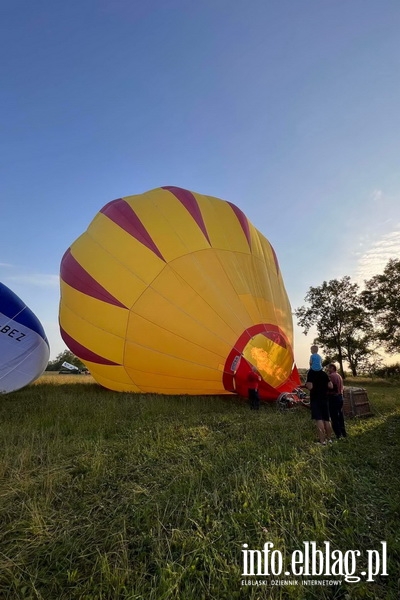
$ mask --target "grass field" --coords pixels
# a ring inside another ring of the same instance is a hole
[[[282,414],[272,405],[264,405],[259,412],[250,411],[245,403],[234,397],[171,397],[119,394],[102,389],[88,376],[47,375],[28,388],[1,398],[0,508],[1,512],[0,563],[0,600],[29,599],[58,600],[229,600],[237,598],[266,599],[400,599],[400,477],[400,387],[377,381],[366,385],[374,414],[373,418],[347,421],[349,439],[326,447],[317,447],[308,409],[303,407]],[[267,540],[286,555],[303,547],[303,541],[330,542],[333,549],[362,551],[357,574],[365,568],[366,550],[381,549],[380,541],[387,541],[389,575],[372,582],[347,583],[334,587],[294,585],[242,586],[242,557],[242,543],[259,550]]]

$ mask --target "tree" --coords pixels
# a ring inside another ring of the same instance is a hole
[[[370,312],[372,318],[376,325],[376,338],[381,341],[386,351],[390,353],[395,353],[400,351],[400,259],[390,259],[384,269],[383,274],[376,275],[369,280],[365,281],[365,289],[362,293],[362,298],[364,305]]]
[[[348,275],[339,280],[335,279],[328,282],[324,281],[322,285],[310,288],[305,297],[305,301],[309,305],[298,308],[295,312],[298,322],[306,335],[312,326],[316,327],[318,336],[315,341],[325,349],[330,356],[334,356],[339,363],[341,375],[345,376],[343,362],[347,360],[354,376],[357,376],[357,368],[360,358],[373,352],[369,345],[372,338],[372,327],[371,318],[361,300],[359,292],[359,287],[356,283],[352,283]]]
[[[383,358],[376,352],[374,352],[369,356],[360,360],[359,367],[359,372],[364,375],[367,375],[371,377],[378,376],[378,371],[382,368],[383,364]]]
[[[357,376],[359,372],[368,369],[370,365],[375,364],[377,355],[376,349],[372,343],[374,337],[372,327],[368,327],[367,332],[354,332],[353,335],[344,335],[344,342],[343,357],[349,364],[353,376]]]
[[[46,370],[49,371],[59,371],[62,367],[62,362],[67,362],[76,366],[80,369],[84,369],[86,368],[82,361],[77,357],[69,350],[66,350],[61,353],[57,355],[56,359],[48,363]]]

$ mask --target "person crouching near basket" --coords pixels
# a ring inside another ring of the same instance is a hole
[[[261,377],[256,367],[253,364],[251,368],[252,369],[249,373],[247,377],[248,392],[248,396],[250,403],[250,410],[259,410],[259,396],[258,392],[259,384],[261,381]]]

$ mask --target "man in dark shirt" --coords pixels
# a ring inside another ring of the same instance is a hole
[[[330,420],[328,398],[328,389],[331,389],[333,386],[326,372],[322,370],[320,371],[314,371],[310,369],[307,375],[306,387],[310,390],[310,397],[311,419],[315,421],[318,433],[319,441],[320,444],[325,445],[329,442],[331,442],[332,430]]]

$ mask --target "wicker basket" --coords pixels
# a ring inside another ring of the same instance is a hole
[[[364,417],[371,416],[372,414],[367,393],[364,388],[350,387],[344,387],[343,400],[344,398],[343,407],[344,416],[349,417]]]

